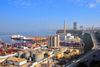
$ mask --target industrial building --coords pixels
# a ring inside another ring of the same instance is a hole
[[[44,52],[42,52],[38,49],[34,50],[35,49],[31,49],[29,50],[19,51],[18,54],[18,58],[24,58],[28,60],[29,61],[35,61],[33,62],[38,61],[39,61],[43,59],[44,57]]]
[[[72,36],[67,36],[65,40],[61,41],[60,42],[60,46],[64,46],[68,47],[72,49],[73,48],[77,49],[84,48],[85,44],[83,43],[82,39],[77,36],[76,37]],[[68,38],[67,39],[67,37],[68,37]]]
[[[57,47],[59,47],[59,35],[55,34],[57,35],[54,35],[48,36],[48,48]]]
[[[10,65],[15,65],[20,66],[27,63],[27,60],[25,58],[21,59],[21,58],[12,57],[7,59],[7,63],[12,64]]]
[[[65,41],[67,39],[71,39],[75,37],[70,34],[72,33],[60,33],[59,36],[60,41]]]

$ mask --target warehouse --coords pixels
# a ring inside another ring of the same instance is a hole
[[[24,59],[13,57],[12,58],[8,58],[7,61],[7,63],[14,65],[20,66],[27,63],[27,60],[23,58]]]

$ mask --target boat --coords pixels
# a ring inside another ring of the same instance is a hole
[[[19,40],[23,39],[23,36],[19,35],[14,35],[10,37],[12,38],[11,39]]]
[[[34,39],[27,37],[23,37],[23,40],[26,41],[32,41]]]

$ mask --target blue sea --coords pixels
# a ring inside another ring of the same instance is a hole
[[[40,36],[44,37],[50,35],[56,34],[56,32],[26,32],[22,33],[4,33],[0,34],[0,36],[5,35],[16,35],[21,34],[19,35],[25,36],[38,37],[42,37]],[[13,40],[12,41],[11,36],[7,36],[3,37],[0,37],[0,40],[6,43],[12,44],[13,43],[19,43],[24,41],[20,40]]]

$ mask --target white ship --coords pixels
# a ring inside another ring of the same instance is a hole
[[[19,40],[23,39],[23,36],[21,35],[15,35],[11,36],[11,39],[14,39]]]

